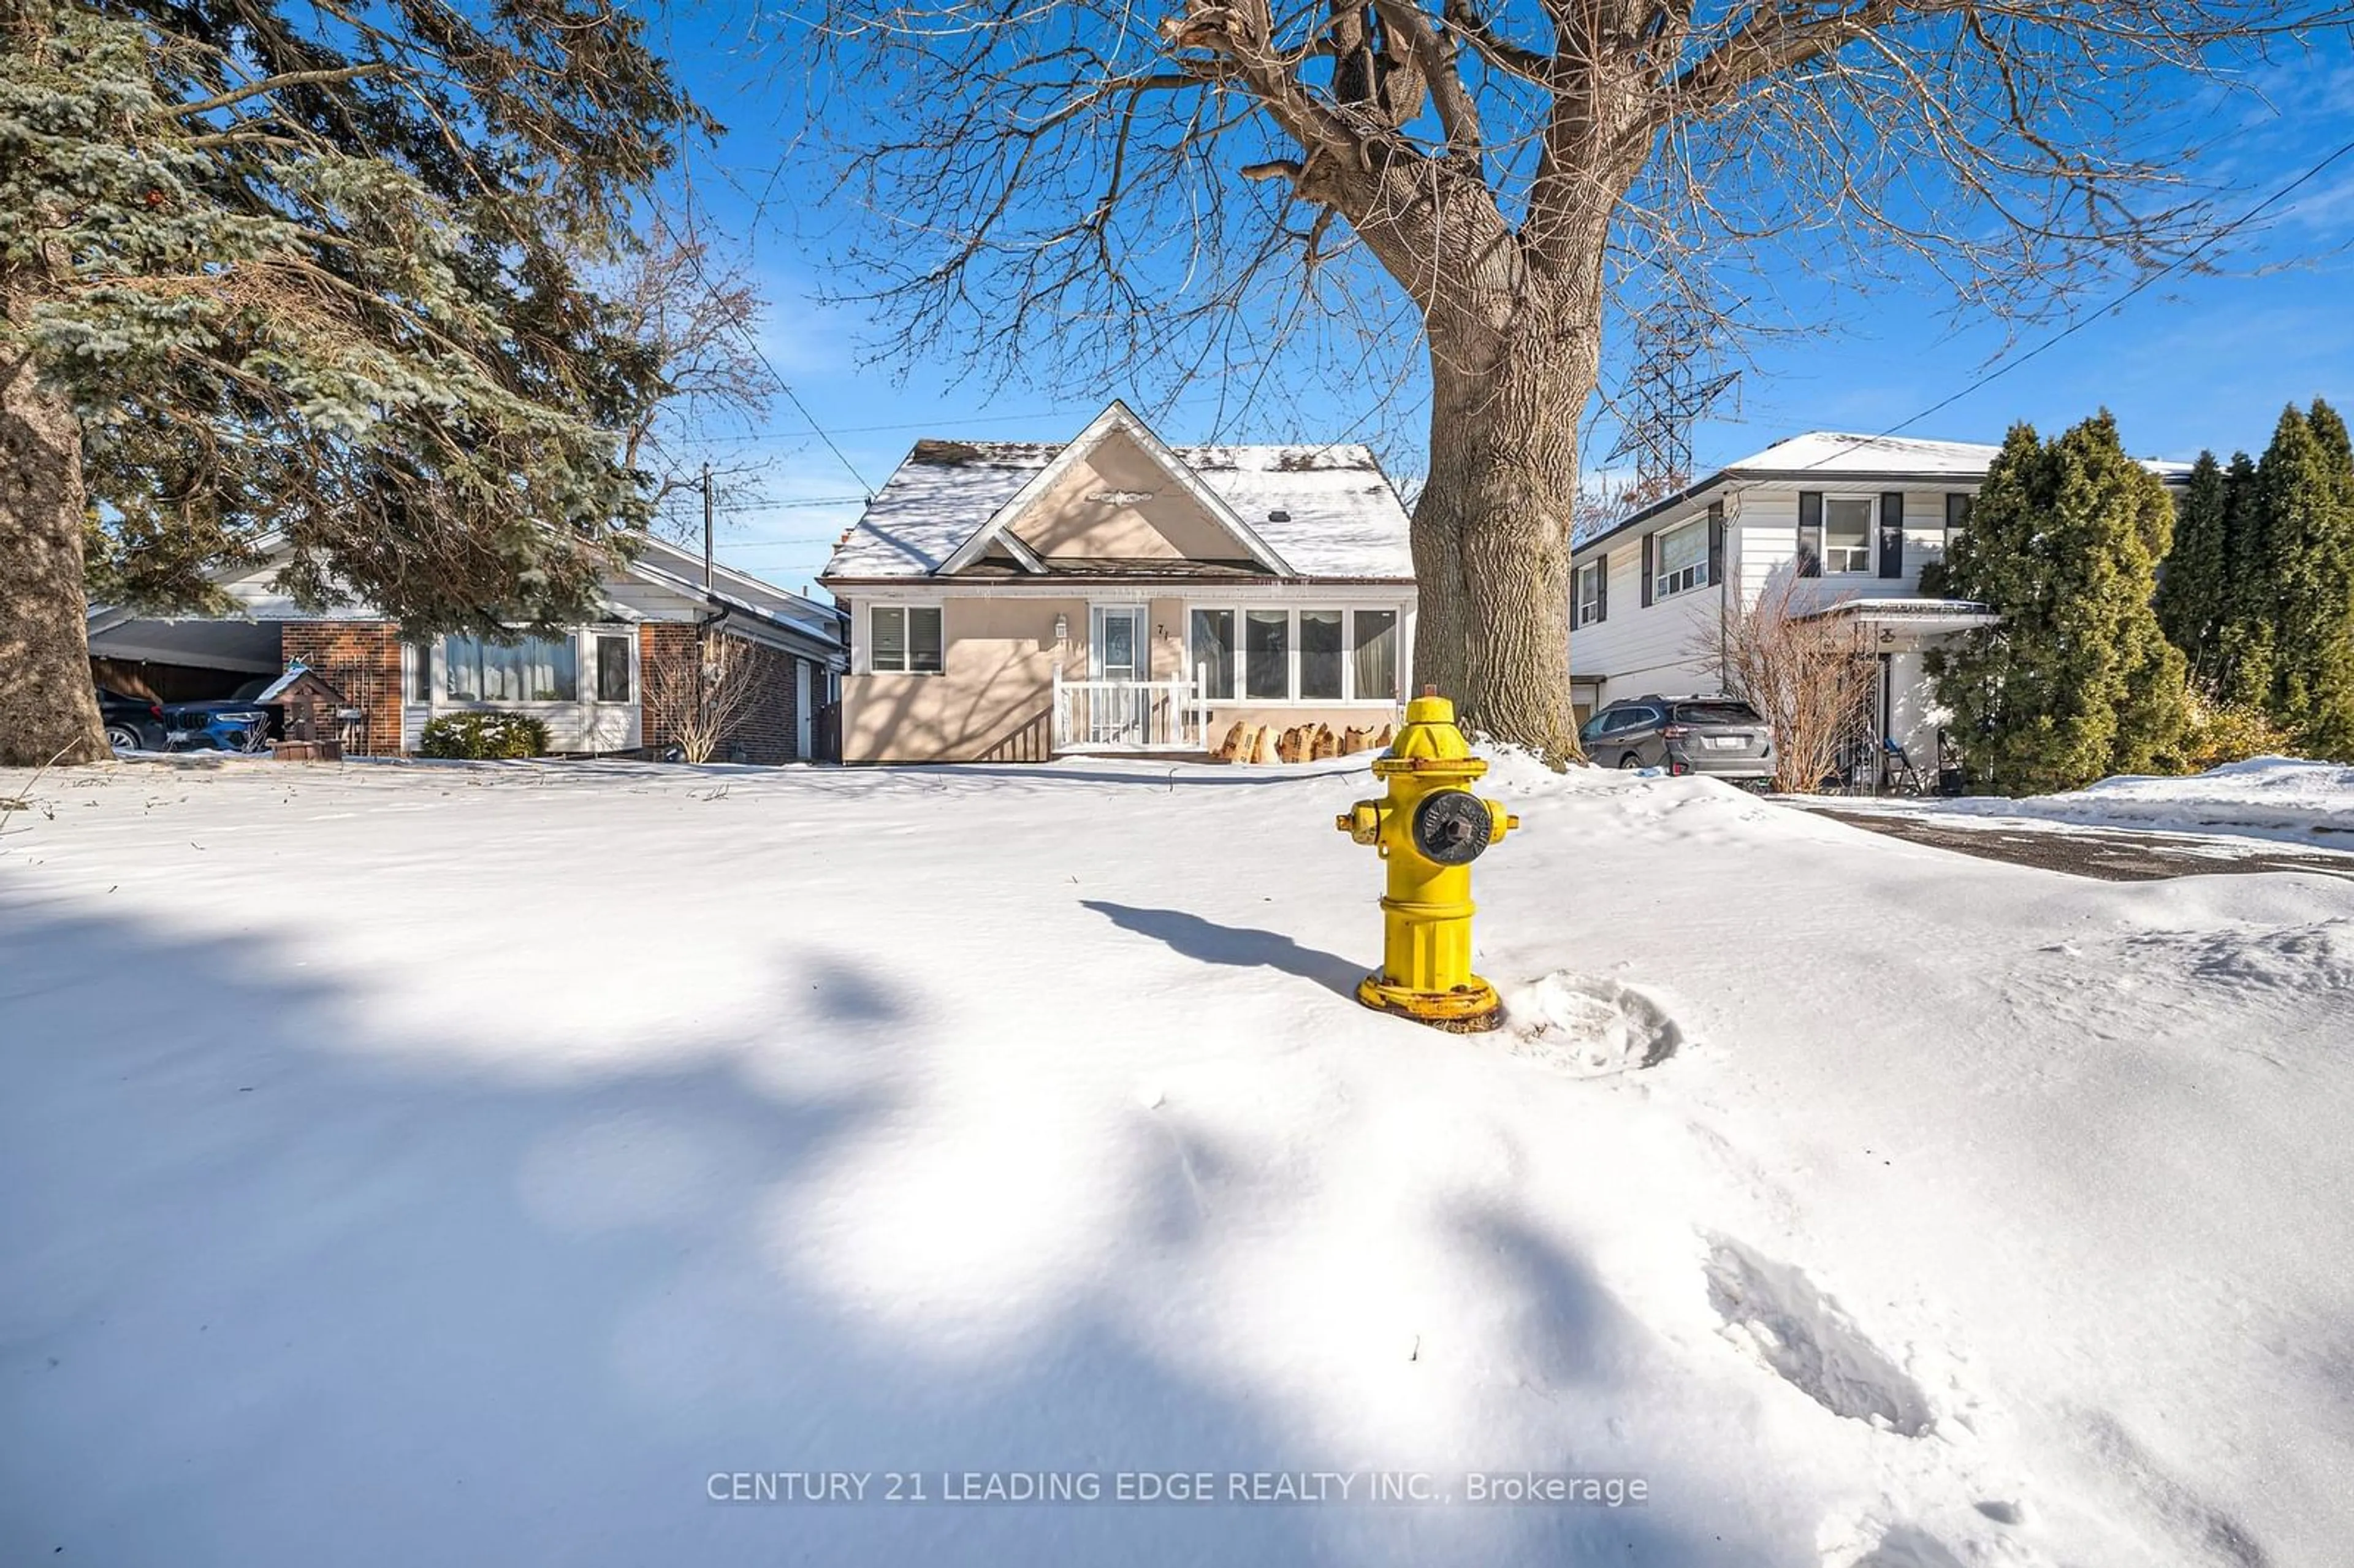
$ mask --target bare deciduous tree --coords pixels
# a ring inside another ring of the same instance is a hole
[[[1343,0],[1278,9],[1262,0],[1176,0],[1171,11],[1103,0],[1045,6],[831,0],[818,11],[813,125],[845,153],[844,177],[871,217],[856,261],[879,272],[898,351],[966,354],[976,369],[1044,354],[1060,386],[1167,395],[1205,375],[1237,400],[1280,377],[1277,356],[1337,330],[1347,369],[1422,347],[1430,382],[1428,472],[1412,523],[1421,606],[1416,662],[1490,733],[1547,748],[1567,742],[1567,540],[1579,485],[1579,421],[1596,385],[1612,301],[1680,297],[1723,315],[1768,250],[1790,240],[1847,284],[1894,270],[1942,277],[1965,308],[2034,315],[2113,269],[2166,266],[2214,229],[2212,211],[2182,171],[2233,70],[2301,26],[2338,25],[2346,0]]]
[[[659,661],[646,682],[644,720],[651,745],[677,747],[686,762],[699,764],[710,761],[752,708],[757,692],[757,652],[744,639],[707,630],[700,637],[695,658]]]
[[[624,420],[620,435],[623,465],[648,476],[658,524],[684,536],[700,525],[698,507],[674,513],[665,505],[700,489],[705,450],[700,441],[732,429],[750,436],[769,408],[777,380],[757,348],[755,334],[767,304],[744,267],[718,259],[693,223],[658,215],[640,249],[600,278],[628,336],[650,349],[659,368],[652,393]],[[758,462],[724,461],[713,465],[713,485],[723,493],[742,490],[764,465]]]
[[[1738,594],[1726,597],[1715,621],[1697,630],[1687,652],[1716,673],[1726,694],[1745,699],[1769,722],[1776,755],[1775,789],[1787,793],[1816,793],[1837,772],[1846,748],[1872,741],[1871,706],[1878,664],[1861,623],[1852,616],[1816,613],[1818,583],[1786,568],[1776,573],[1753,602],[1744,605]]]

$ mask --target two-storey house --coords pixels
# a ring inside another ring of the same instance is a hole
[[[1607,703],[1649,694],[1718,694],[1722,685],[1708,652],[1736,594],[1749,607],[1780,573],[1802,578],[1797,602],[1808,612],[1855,618],[1880,662],[1873,715],[1882,734],[1905,747],[1917,763],[1933,765],[1937,730],[1946,716],[1936,705],[1923,660],[1939,642],[1994,620],[1984,605],[1922,593],[1922,568],[1943,559],[1999,448],[1985,444],[1811,431],[1742,459],[1574,546],[1570,663],[1579,720]],[[2147,465],[2175,485],[2188,473],[2188,464],[2151,462]]]

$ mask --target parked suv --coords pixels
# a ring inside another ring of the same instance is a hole
[[[1579,732],[1586,755],[1599,766],[1618,768],[1661,767],[1673,775],[1703,774],[1733,781],[1770,779],[1775,770],[1769,727],[1757,712],[1744,701],[1723,697],[1667,697],[1649,695],[1610,704],[1594,715]]]
[[[255,752],[264,748],[276,727],[276,705],[253,701],[273,683],[267,676],[242,683],[231,698],[168,704],[164,711],[175,748],[214,749],[237,752]]]

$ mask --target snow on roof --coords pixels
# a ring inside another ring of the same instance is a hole
[[[1723,466],[1727,473],[1812,471],[1829,475],[1853,473],[1895,473],[1975,478],[1982,476],[2001,450],[1999,445],[1815,430],[1794,437]]]
[[[1575,543],[1575,552],[1581,555],[1629,531],[1691,504],[1722,485],[1765,481],[1852,480],[1980,482],[2002,450],[2000,445],[1834,431],[1809,431],[1726,463],[1701,480]],[[2188,476],[2192,464],[2165,460],[2139,459],[2143,467],[2170,482]]]
[[[1723,466],[1723,472],[1730,475],[1816,473],[1827,476],[1859,473],[1967,479],[1981,479],[2002,449],[1998,445],[1891,436],[1816,431],[1794,437]],[[2143,467],[2166,478],[2188,474],[2192,464],[2165,460],[2140,459]]]
[[[1359,443],[1328,445],[1211,445],[1172,448],[1175,454],[1298,572],[1307,577],[1412,577],[1406,512],[1370,450]],[[837,546],[822,577],[861,578],[928,576],[1063,450],[1062,444],[1011,441],[970,442],[920,440]]]

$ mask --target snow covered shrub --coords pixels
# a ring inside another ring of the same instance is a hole
[[[422,756],[440,758],[486,759],[525,758],[546,754],[548,748],[548,731],[541,719],[520,714],[484,711],[446,715],[430,720],[424,728],[419,747]]]

